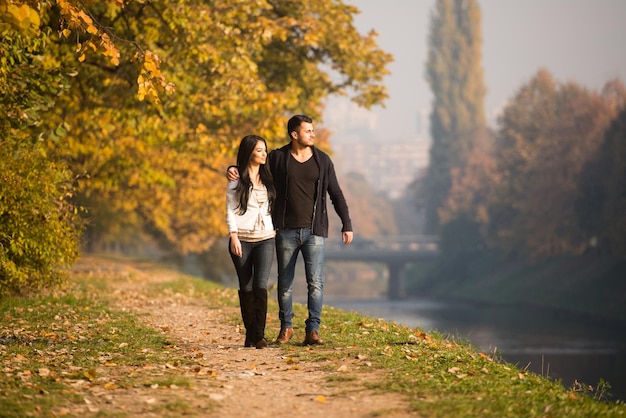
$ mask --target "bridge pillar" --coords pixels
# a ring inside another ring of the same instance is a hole
[[[401,262],[387,262],[388,272],[389,272],[388,293],[388,298],[393,300],[402,299],[407,295],[405,295],[404,280],[404,273],[406,268],[406,264]]]

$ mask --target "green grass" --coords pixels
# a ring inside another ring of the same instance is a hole
[[[422,417],[528,417],[541,416],[564,417],[603,417],[626,416],[626,407],[622,401],[612,402],[606,400],[606,386],[591,389],[583,384],[566,390],[559,382],[527,371],[505,362],[497,356],[480,353],[471,344],[435,333],[426,333],[421,330],[363,316],[359,314],[326,307],[323,314],[322,337],[327,341],[323,348],[298,347],[298,343],[292,344],[300,356],[298,361],[343,361],[351,364],[351,373],[368,372],[375,368],[384,371],[385,378],[369,385],[372,389],[400,393],[408,398],[413,409]],[[298,317],[303,318],[306,313],[305,306],[297,305],[295,311]],[[329,372],[336,368],[330,367]]]
[[[63,415],[63,408],[69,403],[84,404],[84,395],[74,387],[101,387],[105,390],[149,385],[153,378],[143,369],[147,366],[169,364],[183,364],[189,361],[178,356],[172,349],[172,342],[155,330],[141,325],[136,317],[128,313],[110,310],[106,301],[107,287],[103,280],[90,279],[73,282],[71,287],[62,292],[36,296],[4,299],[0,301],[0,356],[3,372],[0,376],[0,411],[2,416],[50,416]],[[161,385],[189,386],[181,377],[165,377]]]

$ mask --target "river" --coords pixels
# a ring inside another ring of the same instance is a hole
[[[341,309],[358,312],[375,318],[379,318],[428,331],[435,330],[459,340],[470,341],[480,352],[491,353],[497,351],[505,361],[544,376],[559,380],[568,389],[575,381],[596,387],[601,379],[609,383],[612,400],[626,400],[626,330],[605,324],[589,323],[553,312],[534,309],[523,310],[504,307],[488,307],[474,304],[422,299],[397,301],[381,300],[344,300],[327,298],[325,304]]]

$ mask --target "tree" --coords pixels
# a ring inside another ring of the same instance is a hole
[[[616,109],[622,109],[607,130],[597,151],[584,166],[579,184],[579,198],[576,203],[576,212],[581,228],[590,239],[589,249],[597,253],[610,255],[626,259],[626,245],[624,239],[626,235],[626,196],[624,192],[626,173],[626,90],[621,82],[614,81],[606,84],[601,96],[610,103],[614,102]]]
[[[38,35],[48,41],[39,59],[69,75],[69,93],[59,97],[44,120],[27,134],[34,137],[63,125],[66,134],[48,138],[45,151],[48,159],[67,161],[74,175],[80,179],[74,203],[88,209],[88,238],[92,243],[127,242],[148,233],[164,248],[178,254],[205,251],[223,231],[224,168],[231,161],[240,138],[251,131],[265,136],[272,145],[284,142],[286,119],[294,112],[304,112],[320,120],[324,100],[331,95],[350,95],[360,106],[380,105],[387,95],[381,80],[392,57],[377,47],[374,32],[362,36],[353,26],[354,7],[330,0],[312,2],[281,0],[247,2],[242,0],[119,1],[55,1],[29,2],[30,10],[39,10]]]
[[[77,258],[81,225],[77,216],[77,209],[70,202],[73,190],[73,177],[64,162],[47,159],[41,145],[42,138],[58,139],[65,129],[61,123],[47,132],[38,129],[44,116],[56,103],[57,98],[68,90],[65,73],[58,67],[42,59],[43,52],[48,46],[48,38],[39,31],[40,19],[38,13],[29,6],[0,1],[0,296],[43,288],[64,280],[63,270]]]
[[[490,206],[490,233],[492,245],[507,255],[514,255],[532,259],[564,254],[580,254],[588,249],[591,236],[578,215],[581,199],[581,185],[586,181],[582,176],[584,168],[598,151],[609,123],[615,116],[619,108],[614,99],[607,100],[603,95],[585,89],[573,82],[558,84],[546,70],[541,70],[518,93],[505,109],[499,122],[500,128],[495,150],[498,180]]]
[[[625,190],[626,168],[626,109],[624,109],[615,120],[607,134],[604,150],[607,158],[606,173],[606,200],[603,206],[604,221],[602,231],[612,254],[626,260],[626,243],[624,239],[626,235],[626,194]]]
[[[497,180],[496,165],[492,147],[487,145],[494,142],[489,137],[488,141],[480,140],[475,141],[474,145],[470,152],[464,165],[452,169],[450,175],[451,186],[447,198],[438,212],[438,216],[442,225],[460,221],[471,224],[470,228],[481,232],[476,236],[469,237],[474,241],[474,251],[477,247],[484,248],[486,236],[486,229],[490,221],[489,208],[492,192]]]
[[[481,52],[482,40],[480,26],[481,17],[479,7],[475,0],[438,0],[431,21],[429,41],[429,54],[426,69],[426,78],[432,89],[434,98],[431,120],[431,131],[432,143],[430,151],[430,163],[425,183],[427,198],[426,216],[428,232],[433,233],[437,232],[441,223],[437,213],[444,205],[452,184],[451,178],[453,170],[463,167],[476,142],[485,138],[484,96],[486,92],[481,65]]]
[[[383,193],[375,191],[362,175],[358,173],[348,173],[345,177],[340,179],[340,182],[350,209],[350,214],[354,224],[358,225],[358,236],[365,239],[374,237],[398,235],[399,231],[395,216],[390,216],[394,211],[393,206]],[[338,238],[334,235],[340,235],[341,224],[339,219],[331,209],[331,216],[329,217],[330,227],[330,238]]]

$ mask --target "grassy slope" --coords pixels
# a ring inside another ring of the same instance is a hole
[[[426,269],[418,264],[408,276],[416,278],[408,284],[410,291],[423,295],[424,291],[442,297],[494,304],[506,304],[533,305],[585,315],[599,319],[616,321],[626,323],[626,261],[592,256],[582,257],[561,257],[533,265],[519,262],[500,262],[489,256],[475,257],[468,262],[463,270],[465,278],[459,279],[458,269],[448,265],[438,266],[430,265]]]

